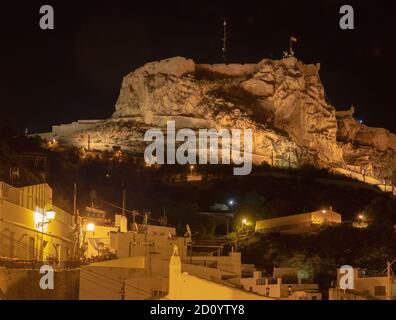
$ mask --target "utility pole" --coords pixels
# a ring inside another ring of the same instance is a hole
[[[392,300],[392,285],[393,287],[391,272],[391,262],[388,261],[387,264],[387,281],[388,285],[387,296],[387,300]]]
[[[165,226],[167,225],[167,221],[166,210],[164,209],[162,217],[161,216],[160,221],[161,225]]]
[[[79,213],[77,209],[77,185],[75,182],[74,184],[73,211],[74,216],[75,220],[75,224],[76,228],[75,233],[76,231],[76,237],[75,250],[74,255],[77,260],[79,260],[80,256],[79,250],[80,242],[80,224]]]
[[[387,291],[386,296],[387,294],[387,300],[392,300],[393,296],[393,276],[392,265],[396,262],[396,258],[393,262],[387,262],[387,269],[386,267],[387,275]]]
[[[125,216],[126,199],[126,191],[127,190],[123,189],[122,196],[122,216]]]
[[[133,210],[132,215],[133,219],[132,224],[133,222],[133,226],[135,226],[136,220],[136,212],[137,211]]]

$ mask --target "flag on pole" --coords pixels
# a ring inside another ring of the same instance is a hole
[[[296,38],[292,36],[290,38],[291,43],[292,42],[298,43],[297,42],[297,38]]]

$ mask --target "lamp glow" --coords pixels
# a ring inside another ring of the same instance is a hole
[[[86,226],[86,230],[89,232],[93,232],[95,229],[95,224],[91,223],[88,223]]]
[[[55,219],[56,213],[55,211],[51,210],[50,210],[46,212],[46,216],[49,221],[51,221]]]

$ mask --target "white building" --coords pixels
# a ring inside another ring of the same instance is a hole
[[[339,224],[342,222],[342,218],[340,214],[335,212],[331,208],[313,212],[294,215],[277,218],[261,220],[256,222],[255,232],[260,233],[269,233],[276,232],[290,234],[299,234],[308,233],[319,229],[323,226],[327,224]]]
[[[69,136],[70,135],[77,132],[89,129],[91,129],[105,122],[105,120],[78,120],[78,121],[70,123],[71,124],[64,124],[56,125],[52,126],[52,131],[50,132],[38,134],[40,136],[44,139],[48,139],[49,140],[53,139],[57,139]]]
[[[68,260],[73,253],[74,243],[74,225],[73,216],[61,209],[54,206],[52,202],[52,189],[46,184],[41,184],[18,188],[13,187],[3,182],[0,182],[0,256],[4,259],[14,259],[34,261],[45,261],[49,260],[62,261]]]
[[[241,263],[241,253],[234,252],[227,256],[191,256],[189,246],[191,239],[188,235],[183,237],[177,236],[175,228],[163,226],[147,225],[148,226],[138,225],[137,231],[115,232],[110,232],[110,249],[116,254],[118,259],[96,263],[81,268],[80,291],[80,299],[142,299],[163,297],[169,290],[169,268],[170,258],[174,252],[174,248],[178,246],[178,256],[180,260],[182,273],[187,273],[199,279],[198,283],[207,283],[219,285],[228,292],[235,290],[243,296],[247,294],[240,287],[240,278],[244,267]],[[120,296],[121,288],[123,288],[124,295]],[[101,286],[107,289],[102,290]],[[102,293],[98,294],[101,289]]]
[[[273,275],[272,277],[263,277],[261,272],[257,271],[253,272],[253,277],[246,278],[242,278],[240,282],[244,289],[244,290],[256,293],[263,296],[281,299],[296,300],[321,300],[322,296],[319,291],[319,287],[317,284],[303,283],[302,279],[297,279],[297,270],[293,268],[274,268]]]
[[[87,207],[83,216],[79,216],[80,232],[80,245],[83,257],[90,259],[106,255],[107,254],[115,254],[115,250],[112,249],[110,241],[112,234],[123,233],[127,233],[127,217],[120,215],[115,215],[114,221],[108,218],[106,212],[95,208]]]
[[[121,225],[115,230],[109,230],[109,248],[119,259],[95,263],[81,267],[80,280],[80,300],[108,300],[114,299],[137,300],[161,297],[168,292],[168,276],[169,260],[175,245],[179,245],[184,257],[187,258],[187,244],[192,240],[188,237],[178,237],[175,228],[163,226],[149,225],[137,225],[137,231],[126,231],[126,221],[116,216],[116,223]],[[87,239],[93,240],[92,236],[98,236],[92,232],[87,235]],[[102,242],[107,235],[106,231],[102,230]],[[86,218],[88,223],[94,223],[92,218]]]
[[[396,282],[391,277],[390,279],[386,276],[369,276],[364,270],[357,268],[353,268],[353,290],[342,290],[339,285],[342,275],[337,269],[337,285],[333,288],[329,288],[329,300],[387,300],[389,296],[389,291],[391,291],[391,298],[392,300],[396,299]]]
[[[169,287],[166,299],[173,300],[273,300],[272,298],[245,291],[236,286],[234,286],[229,283],[210,280],[182,270],[184,268],[176,245],[169,262]]]

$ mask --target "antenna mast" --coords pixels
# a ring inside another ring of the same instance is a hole
[[[223,36],[222,43],[223,41],[222,53],[222,57],[224,61],[224,63],[227,63],[227,59],[226,55],[227,51],[227,22],[228,21],[224,20],[223,25],[224,30],[223,31]]]

